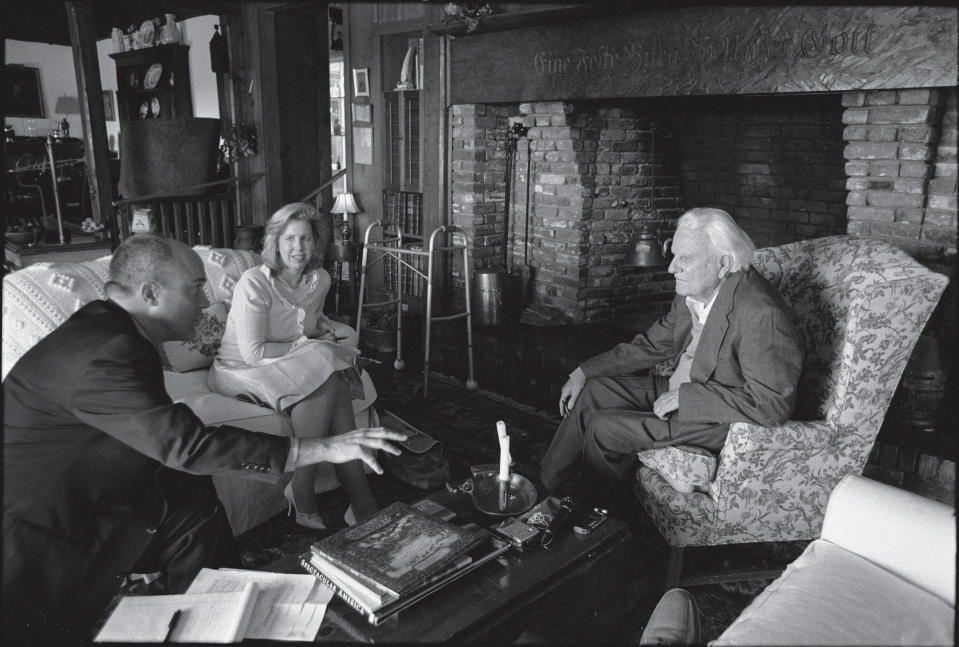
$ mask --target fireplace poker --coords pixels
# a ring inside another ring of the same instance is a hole
[[[530,224],[530,188],[532,183],[531,174],[531,153],[532,143],[528,138],[527,155],[526,192],[526,197],[524,217],[524,264],[528,273],[529,263],[529,246]]]
[[[506,154],[505,208],[504,227],[504,269],[509,273],[511,268],[509,260],[510,254],[509,226],[511,215],[512,179],[515,174],[515,155],[519,138],[526,136],[528,129],[519,122],[514,120],[507,131]]]
[[[531,156],[532,144],[530,139],[527,139],[527,162],[526,185],[526,199],[524,215],[524,263],[521,269],[521,284],[522,304],[524,308],[531,302],[532,288],[532,279],[529,260],[530,230],[530,189],[532,182],[531,172],[532,160]]]
[[[510,213],[512,185],[513,163],[516,146],[516,139],[511,130],[508,134],[506,145],[506,162],[505,195],[504,232],[504,263],[503,268],[508,274],[510,270],[510,244],[509,235]]]

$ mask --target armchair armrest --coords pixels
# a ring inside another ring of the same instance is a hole
[[[783,425],[775,427],[767,427],[746,423],[734,423],[730,427],[726,441],[720,452],[716,474],[709,489],[713,497],[717,499],[769,479],[771,474],[793,473],[803,465],[811,464],[816,454],[829,451],[833,445],[834,433],[826,421],[799,422],[789,421]]]
[[[835,442],[835,431],[824,421],[790,421],[778,427],[764,427],[742,423],[733,424],[720,454],[715,479],[709,484],[708,493],[715,503],[717,516],[726,526],[722,533],[734,535],[729,528],[749,528],[738,541],[805,540],[818,536],[829,494],[840,477],[849,471],[848,464],[836,459],[840,449]]]
[[[721,452],[720,463],[726,462],[722,459],[727,456],[731,459],[741,453],[786,449],[797,451],[822,449],[835,441],[835,433],[826,421],[790,421],[778,426],[768,427],[742,422],[734,423],[730,426],[726,441]]]
[[[945,504],[857,475],[847,475],[838,484],[829,498],[821,538],[845,549],[954,604],[955,598],[956,531],[954,510]]]
[[[639,462],[660,474],[677,492],[688,493],[695,491],[705,492],[720,475],[717,464],[731,469],[743,462],[739,457],[757,452],[803,451],[826,447],[831,443],[833,435],[825,422],[788,422],[784,425],[770,428],[746,423],[735,423],[731,426],[719,458],[699,448],[686,446],[673,446],[637,452]],[[763,463],[750,455],[745,462],[751,470]]]

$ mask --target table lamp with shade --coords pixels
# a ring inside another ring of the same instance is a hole
[[[61,115],[78,114],[80,110],[79,102],[77,97],[62,95],[57,100],[55,108],[55,113]],[[65,115],[59,125],[59,137],[66,138],[70,136],[70,125]]]
[[[355,257],[355,248],[351,240],[352,234],[352,225],[349,220],[350,216],[360,212],[352,193],[346,192],[337,195],[330,213],[337,214],[342,214],[342,219],[339,225],[340,239],[335,242],[334,249],[334,259],[341,261],[352,261]]]

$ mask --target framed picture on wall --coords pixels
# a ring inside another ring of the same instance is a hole
[[[370,104],[353,103],[353,122],[356,124],[372,124],[372,105]]]
[[[5,114],[10,117],[28,117],[41,118],[45,117],[44,103],[41,89],[39,68],[10,64],[5,66],[3,89],[4,94]]]
[[[369,68],[353,68],[352,73],[353,77],[354,97],[370,97],[369,76]]]
[[[108,121],[113,121],[117,120],[114,93],[112,90],[103,90],[102,93],[104,110],[105,120]]]
[[[373,130],[371,126],[353,126],[353,160],[355,164],[373,165]]]

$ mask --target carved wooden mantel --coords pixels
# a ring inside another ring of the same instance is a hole
[[[957,10],[951,7],[856,7],[795,6],[782,8],[733,6],[692,8],[612,16],[453,38],[451,42],[451,104],[718,94],[800,93],[950,86],[957,84]]]

